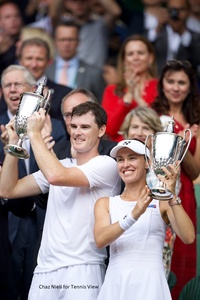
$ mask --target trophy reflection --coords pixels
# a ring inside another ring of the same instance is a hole
[[[44,78],[44,80],[40,82],[35,92],[25,92],[21,94],[21,96],[18,108],[15,119],[15,130],[19,138],[19,139],[16,145],[12,144],[7,144],[4,148],[5,152],[11,154],[9,155],[15,156],[21,159],[24,159],[29,158],[29,154],[27,150],[26,149],[22,147],[23,141],[27,138],[27,120],[34,112],[40,110],[38,109],[43,108],[47,111],[49,110],[50,106],[51,95],[52,91],[50,90],[49,89],[44,97],[43,94],[44,88],[46,84],[46,78]]]
[[[155,134],[149,134],[146,139],[145,144],[145,150],[149,143],[150,145],[150,161],[149,163],[146,153],[145,155],[148,166],[154,173],[156,175],[160,174],[160,175],[164,176],[166,175],[162,169],[163,166],[168,168],[169,164],[175,165],[179,166],[183,159],[187,151],[190,144],[191,138],[191,132],[189,128],[184,131],[184,137],[178,135],[174,133],[174,121],[172,116],[168,122],[164,132],[158,132],[154,135]],[[173,194],[166,187],[165,183],[158,179],[156,185],[150,188],[152,196],[154,199],[166,201],[173,198]],[[186,141],[185,137],[187,132],[189,133],[189,139],[186,147]]]

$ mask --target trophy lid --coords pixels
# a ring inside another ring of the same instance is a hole
[[[173,117],[172,115],[170,121],[169,119],[165,128],[164,127],[164,132],[174,133],[174,126],[175,122]]]
[[[37,88],[35,92],[34,93],[38,95],[41,95],[42,97],[44,88],[46,86],[47,78],[44,76],[43,80],[40,82],[39,83]]]

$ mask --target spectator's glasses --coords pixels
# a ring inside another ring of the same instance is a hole
[[[22,88],[27,84],[29,83],[14,82],[12,83],[6,83],[2,85],[3,89],[7,89],[7,90],[11,89],[12,85],[13,87],[14,85],[15,89],[21,89]]]
[[[167,61],[166,65],[170,67],[174,67],[181,66],[187,68],[192,68],[192,66],[190,62],[186,60],[180,61],[182,60],[176,60],[175,59]]]

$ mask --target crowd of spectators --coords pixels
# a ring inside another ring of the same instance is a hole
[[[67,116],[64,109],[67,101],[62,101],[73,89],[80,89],[81,94],[85,89],[92,93],[107,114],[107,126],[104,138],[107,156],[111,146],[124,139],[124,122],[136,107],[144,107],[144,112],[151,108],[159,115],[173,115],[176,122],[176,133],[182,132],[186,128],[191,128],[193,136],[190,148],[181,165],[181,189],[180,194],[185,209],[196,227],[196,208],[193,182],[200,174],[200,164],[197,153],[199,152],[200,88],[200,2],[196,0],[139,0],[135,1],[125,0],[18,0],[8,1],[0,0],[0,74],[1,78],[0,97],[0,121],[1,131],[0,154],[1,164],[3,164],[4,156],[3,148],[6,143],[6,124],[16,113],[21,93],[32,91],[46,77],[46,87],[52,90],[51,108],[49,112],[53,127],[59,126],[59,134],[63,139],[60,149],[70,141],[69,124],[71,111],[76,104],[71,105]],[[32,273],[36,263],[35,257],[41,237],[35,228],[37,224],[36,215],[37,209],[42,209],[41,223],[43,224],[46,205],[40,204],[47,201],[39,197],[24,207],[23,201],[12,200],[8,203],[1,198],[0,205],[0,236],[6,248],[0,247],[0,298],[11,300],[26,300]],[[172,292],[173,300],[178,300],[178,296],[185,283],[196,275],[196,243],[182,247],[182,241],[175,239],[172,260],[172,270],[178,278]],[[27,234],[24,228],[33,228],[35,234],[28,236],[33,251],[27,256],[25,245]],[[5,80],[15,81],[7,94]],[[24,176],[36,170],[31,167],[28,173],[24,163]],[[179,106],[172,100],[182,94]],[[23,272],[30,275],[25,285]],[[56,142],[54,127],[50,133]],[[170,84],[176,86],[172,93],[170,89]],[[16,83],[21,80],[23,84],[19,88]],[[184,263],[178,260],[184,255]],[[26,72],[28,79],[22,76]],[[14,77],[13,72],[20,75]],[[31,152],[31,160],[35,156]],[[13,227],[16,222],[18,229]],[[69,147],[69,153],[74,150]],[[64,152],[63,157],[69,155]],[[194,263],[187,263],[190,259]],[[107,147],[108,140],[111,144]],[[127,132],[128,138],[132,138]]]

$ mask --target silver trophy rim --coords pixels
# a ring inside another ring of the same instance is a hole
[[[9,144],[4,147],[5,152],[15,157],[18,157],[20,159],[26,159],[30,157],[28,151],[22,147],[12,144]]]
[[[157,200],[164,201],[168,201],[172,199],[173,199],[174,196],[170,190],[160,187],[156,188],[154,188],[154,187],[150,189],[151,194],[152,198],[156,199]]]

